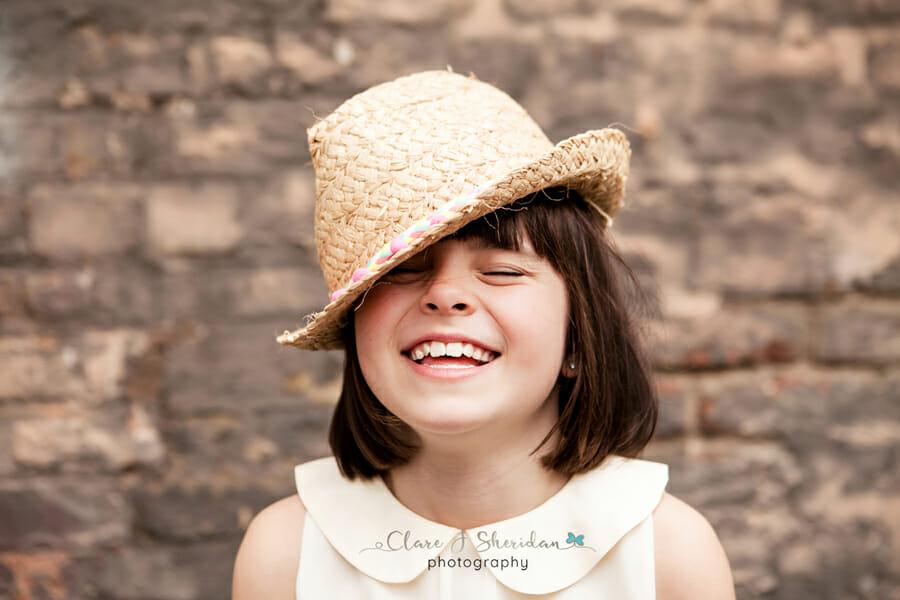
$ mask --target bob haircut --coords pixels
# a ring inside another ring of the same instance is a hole
[[[626,299],[622,276],[636,286],[636,278],[606,236],[600,217],[576,192],[562,188],[550,188],[522,198],[508,206],[469,223],[447,239],[478,240],[492,247],[518,250],[524,238],[530,241],[536,253],[551,264],[566,283],[570,314],[566,340],[567,355],[576,364],[572,377],[560,375],[557,381],[558,421],[534,452],[558,432],[558,444],[541,457],[544,466],[568,476],[587,471],[602,463],[611,454],[635,458],[650,440],[656,425],[658,402],[650,366],[640,347]],[[371,391],[363,376],[357,355],[352,312],[344,331],[346,355],[342,390],[331,425],[329,441],[342,473],[349,479],[374,477],[408,461],[418,450],[418,436],[409,426],[387,410]]]

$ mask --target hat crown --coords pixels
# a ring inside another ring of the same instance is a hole
[[[315,238],[319,261],[327,284],[332,292],[347,284],[355,270],[362,267],[383,245],[444,204],[535,159],[553,146],[521,106],[503,92],[476,79],[441,71],[416,74],[379,85],[353,97],[309,130],[309,142],[316,182]]]

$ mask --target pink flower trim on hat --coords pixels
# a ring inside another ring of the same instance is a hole
[[[462,209],[476,201],[480,192],[488,186],[483,184],[468,193],[446,203],[429,215],[419,220],[381,248],[376,254],[369,259],[365,267],[356,269],[351,276],[351,280],[346,286],[336,290],[331,295],[331,301],[334,302],[346,292],[349,286],[359,281],[371,273],[378,270],[381,266],[399,252],[408,247],[416,239],[420,237],[428,230],[439,225],[455,214],[459,213]]]

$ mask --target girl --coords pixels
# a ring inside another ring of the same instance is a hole
[[[308,349],[345,348],[344,385],[329,435],[334,456],[296,467],[297,494],[272,504],[253,519],[237,555],[233,584],[233,599],[344,598],[492,598],[726,599],[734,597],[729,566],[714,532],[697,512],[666,493],[667,467],[635,458],[653,435],[657,408],[649,369],[638,347],[614,270],[618,257],[605,235],[623,198],[630,152],[625,136],[614,130],[589,131],[553,146],[518,104],[490,85],[447,72],[428,72],[378,86],[352,98],[309,131],[317,185],[316,236],[319,259],[331,292],[331,303],[304,328],[282,334],[278,342]]]

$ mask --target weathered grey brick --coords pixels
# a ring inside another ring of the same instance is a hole
[[[83,383],[72,371],[66,360],[67,353],[61,348],[60,341],[55,337],[44,335],[29,335],[25,336],[0,337],[0,398],[9,399],[28,400],[38,397],[58,397],[64,395],[77,393],[83,389]]]
[[[164,283],[166,312],[171,315],[201,316],[213,307],[225,314],[240,317],[255,317],[277,315],[285,315],[289,322],[320,309],[327,301],[328,293],[318,269],[271,268],[250,270],[207,271],[200,282],[196,273],[179,274],[167,277]]]
[[[235,538],[228,541],[217,541],[197,543],[186,545],[179,545],[173,548],[173,555],[176,564],[190,565],[196,588],[195,598],[225,598],[230,597],[233,565],[234,559],[238,549],[239,540]]]
[[[875,84],[896,90],[900,87],[900,43],[896,43],[889,45],[879,46],[874,49],[871,61],[871,65],[872,77]]]
[[[759,1],[745,0],[713,0],[708,3],[709,14],[713,22],[730,24],[743,25],[771,26],[777,23],[780,16],[781,0],[763,0]]]
[[[20,332],[28,326],[30,319],[26,309],[26,296],[22,273],[12,269],[0,269],[0,330],[7,333]]]
[[[212,324],[204,327],[198,338],[172,345],[165,355],[166,386],[170,391],[168,407],[177,414],[192,414],[222,411],[233,414],[238,410],[259,407],[296,407],[304,397],[318,397],[318,387],[335,378],[340,372],[342,361],[340,353],[319,352],[309,353],[278,345],[273,338],[284,330],[299,324],[296,320],[270,320],[238,325]],[[303,373],[310,375],[309,384],[300,386],[293,385]],[[210,372],[216,373],[216,377],[210,378]],[[339,390],[334,392],[335,401]]]
[[[76,478],[62,477],[54,480],[21,478],[0,482],[0,534],[0,549],[21,551],[41,547],[79,546],[86,547],[103,543],[117,543],[128,538],[131,533],[132,512],[121,493],[109,482],[80,476]]]
[[[527,18],[540,18],[555,17],[570,12],[579,6],[578,0],[562,0],[558,1],[550,0],[531,1],[519,0],[504,0],[505,7],[515,16]]]
[[[269,492],[259,489],[246,489],[218,492],[207,489],[168,488],[157,492],[141,488],[132,491],[131,498],[135,506],[137,522],[159,539],[191,541],[237,534],[241,531],[238,515],[238,508],[243,505],[251,506],[255,512],[265,507]]]
[[[605,8],[610,5],[623,17],[645,23],[668,22],[676,21],[686,16],[689,9],[689,3],[684,0],[677,0],[670,2],[659,0],[618,0],[609,3],[592,1],[591,4]]]
[[[798,305],[782,304],[765,305],[745,305],[725,306],[710,312],[705,311],[692,318],[672,317],[661,323],[657,322],[648,347],[655,364],[669,368],[718,368],[757,364],[790,362],[805,357],[810,340],[808,309]]]
[[[283,163],[295,168],[307,161],[308,151],[300,141],[305,135],[304,131],[314,120],[313,115],[326,112],[335,108],[337,103],[330,101],[326,104],[315,98],[303,102],[267,100],[255,102],[235,102],[193,117],[172,119],[175,152],[174,159],[165,166],[177,174],[250,175],[265,175],[271,173],[273,163]]]
[[[285,31],[279,31],[276,38],[276,56],[279,63],[291,71],[304,83],[312,85],[321,84],[331,79],[340,73],[342,69],[339,63],[313,46],[305,42],[302,37],[291,32]]]
[[[243,192],[245,196],[252,196],[253,200],[246,207],[244,222],[247,229],[247,245],[271,248],[300,247],[311,252],[315,250],[314,227],[315,186],[312,169],[305,169],[288,170],[281,176],[269,180],[262,190],[257,187]]]
[[[188,565],[177,562],[172,549],[156,546],[135,546],[110,549],[105,555],[96,585],[99,592],[104,597],[120,598],[124,600],[139,600],[152,597],[162,600],[192,600],[200,597],[197,582],[198,574]]]
[[[468,10],[471,4],[471,0],[437,0],[433,2],[424,3],[411,0],[400,0],[382,3],[370,3],[363,0],[331,0],[328,4],[327,18],[332,22],[346,24],[374,19],[394,24],[411,25],[433,25],[449,18],[456,17]]]
[[[895,302],[869,301],[857,298],[851,298],[844,302],[825,306],[822,311],[819,338],[816,354],[819,358],[826,361],[888,363],[900,360],[900,307]]]
[[[26,243],[24,212],[23,203],[16,198],[7,196],[0,193],[0,258],[11,258],[24,256],[27,252]],[[0,163],[0,176],[4,173],[4,166]],[[0,147],[2,147],[2,141],[0,141]]]
[[[243,230],[239,217],[240,200],[235,189],[227,185],[208,184],[200,186],[161,185],[152,188],[147,197],[147,237],[152,251],[167,254],[221,253],[234,249],[242,240]]]
[[[137,247],[141,240],[140,189],[133,185],[98,184],[71,186],[41,185],[32,189],[28,196],[29,213],[29,243],[35,253],[61,261],[126,252]]]
[[[23,302],[27,303],[28,313],[43,320],[78,319],[80,323],[98,326],[110,326],[148,322],[158,316],[158,294],[153,275],[133,266],[105,265],[96,267],[32,270],[24,275]]]
[[[113,410],[107,406],[102,414],[56,418],[47,418],[15,421],[12,425],[12,454],[17,463],[25,467],[42,468],[61,468],[66,471],[99,472],[120,470],[138,465],[157,465],[165,455],[158,430],[141,406],[133,406],[129,409]]]
[[[822,293],[828,283],[828,258],[827,231],[814,206],[795,194],[760,197],[746,191],[727,193],[723,187],[719,197],[723,199],[721,206],[712,206],[704,230],[700,235],[697,267],[692,276],[694,284],[702,288],[712,288],[724,293],[743,296],[779,295],[817,295]],[[722,211],[718,217],[712,210]]]
[[[697,427],[694,416],[696,412],[696,395],[692,379],[668,374],[660,374],[656,380],[659,397],[659,416],[655,434],[656,439],[673,437],[696,431]]]
[[[217,75],[223,83],[250,86],[270,69],[273,63],[271,52],[265,43],[251,38],[228,35],[214,37],[210,42],[210,49]]]

